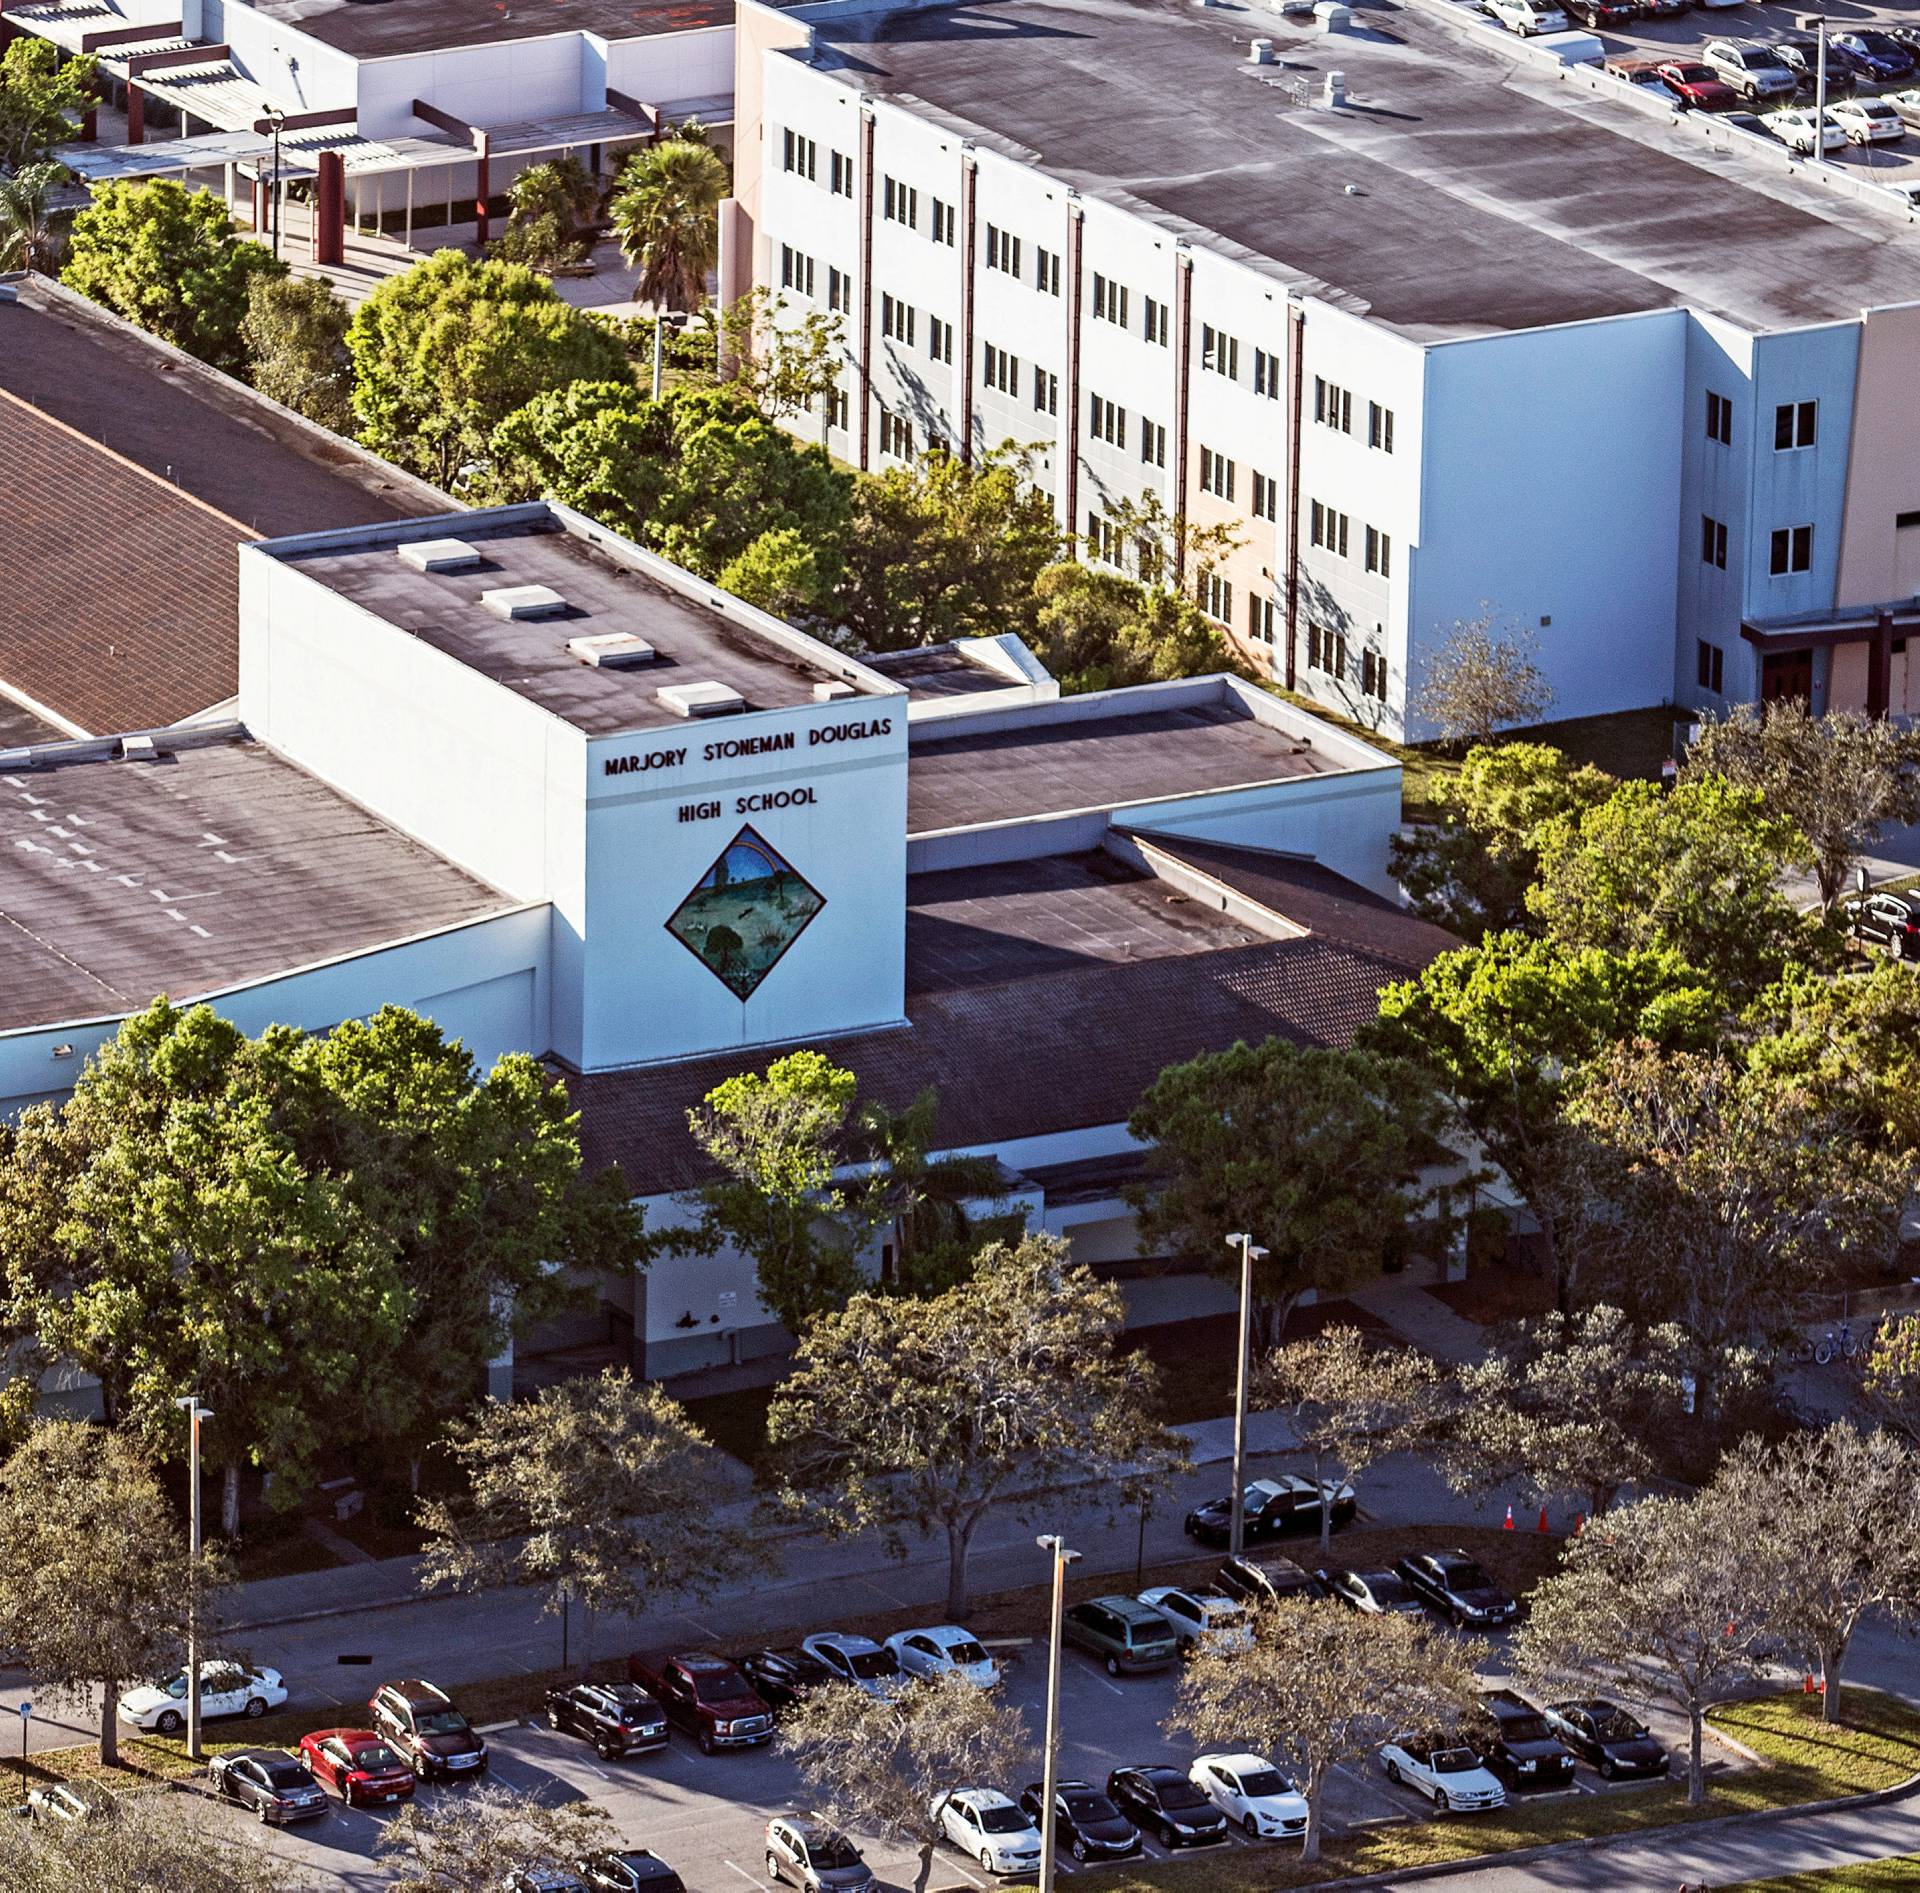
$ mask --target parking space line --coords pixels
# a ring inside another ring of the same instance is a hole
[[[751,1885],[757,1888],[764,1888],[765,1882],[757,1876],[750,1874],[729,1859],[723,1859],[722,1864]]]
[[[987,1883],[979,1879],[968,1868],[953,1864],[950,1870],[958,1872],[974,1886],[982,1889],[983,1893]]]

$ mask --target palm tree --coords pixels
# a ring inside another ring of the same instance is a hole
[[[49,201],[54,189],[67,175],[57,163],[43,162],[23,167],[16,175],[0,174],[0,270],[33,270],[54,274],[65,247],[61,214],[51,209]]]
[[[625,165],[608,211],[627,260],[639,269],[638,296],[656,306],[684,312],[697,310],[705,299],[706,281],[718,258],[718,207],[731,188],[727,165],[708,145],[677,137],[635,152]]]

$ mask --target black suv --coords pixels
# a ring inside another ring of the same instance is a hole
[[[760,1697],[776,1711],[794,1707],[812,1688],[838,1680],[837,1674],[813,1655],[797,1649],[762,1649],[746,1652],[736,1659],[738,1667],[747,1677]]]
[[[484,1772],[487,1766],[486,1744],[444,1693],[429,1682],[411,1679],[382,1685],[368,1703],[373,1727],[410,1764],[419,1780],[465,1776]]]
[[[635,1683],[579,1683],[547,1690],[545,1705],[549,1727],[559,1732],[574,1734],[591,1743],[602,1759],[645,1753],[667,1746],[668,1730],[665,1710],[651,1694]]]
[[[323,1816],[327,1811],[327,1796],[301,1760],[285,1750],[258,1748],[217,1755],[209,1762],[209,1783],[216,1796],[233,1801],[257,1814],[261,1823],[278,1824]]]
[[[1920,894],[1867,893],[1845,896],[1839,905],[1850,937],[1859,942],[1879,945],[1891,958],[1920,958]]]
[[[1487,1764],[1510,1789],[1565,1788],[1574,1782],[1574,1757],[1555,1736],[1540,1712],[1512,1690],[1489,1691],[1480,1698],[1481,1706],[1495,1727],[1487,1748]]]
[[[1519,1615],[1517,1601],[1496,1583],[1463,1549],[1448,1553],[1418,1554],[1399,1560],[1395,1569],[1425,1604],[1458,1627],[1489,1628],[1514,1622]]]
[[[1188,1777],[1177,1768],[1157,1765],[1124,1767],[1109,1774],[1106,1796],[1117,1808],[1141,1828],[1152,1832],[1169,1848],[1226,1842],[1228,1835],[1226,1817]]]

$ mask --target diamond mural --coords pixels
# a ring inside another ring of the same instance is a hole
[[[747,1000],[824,905],[826,900],[750,826],[743,827],[666,922],[667,929],[740,999]]]

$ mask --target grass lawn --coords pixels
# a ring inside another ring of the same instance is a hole
[[[1920,1856],[1905,1857],[1809,1871],[1758,1881],[1749,1881],[1728,1889],[1726,1893],[1896,1893],[1920,1887]]]

